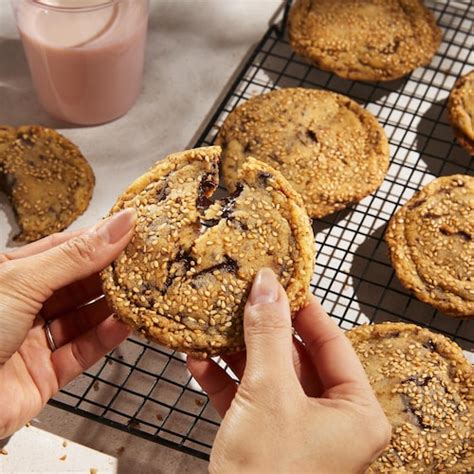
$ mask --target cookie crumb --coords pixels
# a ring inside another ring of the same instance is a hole
[[[119,455],[119,456],[123,454],[125,450],[125,448],[126,447],[122,446],[118,448],[117,451],[117,455]]]
[[[196,398],[195,400],[195,404],[199,407],[202,407],[204,405],[204,401],[200,399]]]
[[[2,448],[0,448],[0,455],[8,455],[8,451],[6,449]]]
[[[58,459],[61,461],[65,461],[67,458],[67,454],[65,454]]]
[[[100,386],[98,381],[95,381],[93,385],[94,392],[95,390],[96,392],[100,390],[99,389]]]
[[[68,444],[67,440],[64,440],[62,444],[63,447],[67,447],[68,445]]]
[[[26,428],[27,426],[27,428],[31,426],[31,422],[27,422],[25,425]]]
[[[133,429],[137,429],[141,426],[140,425],[139,421],[133,419],[129,421],[128,426]]]
[[[98,474],[98,470],[95,468],[90,468],[90,474]]]

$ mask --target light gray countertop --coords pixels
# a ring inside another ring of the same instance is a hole
[[[77,144],[91,163],[97,179],[93,200],[87,212],[74,223],[72,228],[91,225],[105,214],[123,189],[154,162],[169,153],[191,147],[211,111],[240,64],[262,35],[281,2],[277,0],[152,0],[143,91],[135,106],[125,117],[106,125],[83,128],[58,123],[42,111],[36,99],[8,0],[0,0],[0,123],[13,125],[38,124],[54,127]],[[46,407],[34,424],[42,429],[117,457],[117,450],[123,446],[127,448],[118,458],[118,472],[164,472],[169,473],[206,472],[206,463],[175,451],[51,407]],[[0,194],[0,252],[12,247],[11,237],[17,230],[5,196]],[[2,472],[20,472],[29,451],[27,446],[18,447],[9,451],[10,463]],[[90,463],[85,458],[82,464],[71,466],[65,461],[58,470],[48,472],[89,472]],[[52,455],[45,451],[44,456]]]

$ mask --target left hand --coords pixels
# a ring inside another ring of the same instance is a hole
[[[128,243],[133,233],[135,215],[133,211],[127,210],[108,218],[89,230],[55,234],[18,250],[0,255],[0,439],[6,438],[37,414],[52,396],[60,389],[124,340],[131,332],[126,325],[113,318],[104,298],[90,304],[84,305],[102,294],[100,278],[97,272],[101,270],[116,258]],[[47,321],[57,349],[52,351],[47,340],[44,326]]]

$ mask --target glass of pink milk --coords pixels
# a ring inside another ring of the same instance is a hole
[[[13,0],[15,16],[35,88],[40,102],[47,111],[55,117],[72,123],[89,125],[107,122],[122,116],[131,108],[140,92],[142,80],[149,7],[149,0]]]

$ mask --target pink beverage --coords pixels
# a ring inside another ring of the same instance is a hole
[[[142,80],[149,5],[149,0],[14,0],[17,23],[36,91],[41,104],[51,115],[69,122],[88,125],[107,122],[122,116],[132,107],[140,92]]]

